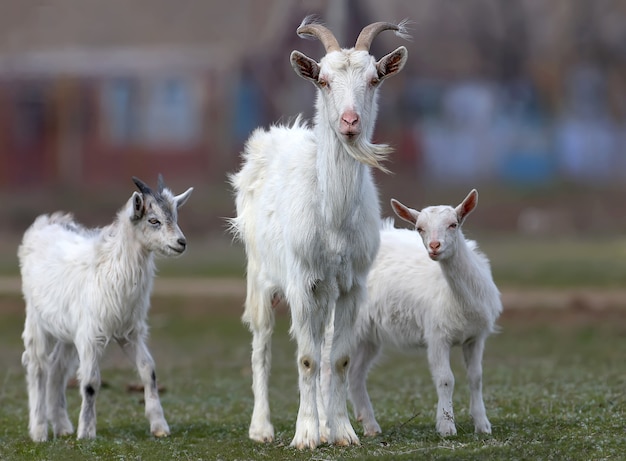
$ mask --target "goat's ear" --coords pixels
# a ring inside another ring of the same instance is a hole
[[[376,64],[377,71],[379,80],[383,80],[399,72],[404,66],[408,58],[408,51],[403,45],[392,52],[381,58]]]
[[[143,195],[137,192],[133,192],[131,199],[132,205],[131,216],[131,220],[138,220],[142,218],[145,212],[144,201]]]
[[[467,196],[460,205],[457,206],[455,210],[460,223],[462,223],[469,214],[474,210],[477,205],[478,199],[478,193],[476,189],[473,189]]]
[[[184,205],[190,196],[193,190],[193,186],[186,191],[182,194],[178,195],[174,198],[176,203],[176,207],[179,208],[183,205]]]
[[[414,225],[415,225],[418,217],[419,216],[419,212],[404,205],[395,199],[391,199],[391,205],[393,209],[397,216],[406,221]]]
[[[291,54],[290,59],[291,64],[296,74],[303,78],[311,81],[316,84],[317,84],[319,76],[320,68],[319,64],[314,60],[308,57],[302,53],[294,50]]]

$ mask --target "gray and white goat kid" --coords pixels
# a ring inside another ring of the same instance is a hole
[[[358,340],[349,374],[349,393],[356,418],[363,423],[365,435],[374,435],[381,432],[366,389],[367,374],[382,346],[390,345],[405,351],[426,346],[428,362],[438,397],[436,424],[437,431],[443,436],[456,435],[456,430],[452,403],[454,379],[450,364],[450,349],[457,344],[462,347],[470,391],[470,412],[477,433],[491,433],[491,425],[486,415],[482,392],[482,362],[485,340],[495,329],[495,323],[502,310],[500,295],[492,277],[488,259],[478,248],[474,241],[466,240],[460,227],[477,205],[478,192],[473,189],[457,208],[449,206],[430,206],[418,212],[392,199],[392,207],[398,216],[414,225],[417,232],[407,229],[398,229],[387,223],[381,231],[381,243],[379,252],[368,277],[368,301],[360,311],[356,326]]]
[[[289,303],[291,314],[291,333],[297,344],[297,365],[299,376],[300,403],[292,445],[300,449],[316,447],[322,442],[344,445],[359,444],[347,413],[347,372],[357,308],[365,301],[367,273],[378,249],[380,209],[371,167],[384,169],[381,163],[390,151],[389,146],[372,143],[377,107],[377,95],[382,82],[400,71],[407,60],[407,48],[400,47],[376,61],[369,51],[373,38],[388,29],[406,38],[404,25],[378,22],[362,29],[353,48],[342,49],[329,29],[306,18],[297,30],[298,36],[319,38],[327,54],[318,62],[297,51],[291,53],[291,64],[297,74],[315,85],[317,92],[313,127],[309,127],[298,118],[292,126],[275,126],[268,130],[256,129],[245,145],[242,168],[230,178],[236,194],[237,216],[231,220],[232,231],[244,242],[247,256],[247,294],[243,319],[252,332],[252,373],[254,404],[249,433],[253,440],[268,442],[274,440],[274,429],[270,419],[268,391],[275,303],[282,298]],[[327,402],[318,391],[322,344],[328,322],[334,322],[334,336],[329,354],[332,365]]]
[[[165,187],[159,174],[158,188],[155,192],[139,179],[132,178],[140,192],[134,192],[111,225],[97,229],[87,229],[74,221],[72,215],[59,212],[38,217],[25,233],[18,252],[26,310],[25,328],[22,335],[25,348],[22,359],[26,372],[30,410],[29,433],[34,442],[48,439],[48,420],[54,436],[73,434],[73,426],[67,414],[65,390],[68,378],[77,371],[82,401],[77,434],[78,439],[96,437],[96,417],[95,400],[100,387],[99,359],[108,343],[114,339],[135,363],[145,390],[145,411],[153,436],[166,436],[170,433],[158,395],[154,362],[146,345],[148,330],[146,322],[155,271],[154,255],[177,256],[185,251],[187,242],[177,223],[177,211],[189,198],[192,188],[177,196]]]

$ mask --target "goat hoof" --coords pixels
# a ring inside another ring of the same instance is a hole
[[[262,427],[250,427],[249,432],[249,438],[257,442],[264,443],[269,443],[274,441],[274,431],[273,427],[270,423],[268,426]]]
[[[440,436],[445,437],[453,436],[457,435],[456,427],[453,423],[451,424],[445,423],[447,424],[438,424],[437,426],[437,430]]]
[[[307,448],[312,450],[319,446],[319,441],[312,439],[298,441],[294,438],[295,439],[291,442],[290,446],[302,451],[302,450],[307,449]]]
[[[71,435],[74,433],[73,429],[68,429],[70,430],[61,430],[55,435],[58,437],[66,437]]]
[[[345,447],[353,445],[358,446],[360,446],[360,442],[357,437],[357,439],[344,438],[342,439],[336,440],[334,443],[335,446]]]
[[[81,433],[79,432],[78,436],[77,434],[77,439],[79,440],[83,439],[88,440],[97,438],[95,433],[91,433],[85,432]]]
[[[155,422],[155,423],[151,425],[151,432],[155,437],[159,438],[166,437],[170,435],[170,432],[169,427],[165,421],[161,421],[163,422]]]
[[[373,437],[378,435],[382,433],[382,431],[378,423],[374,421],[374,423],[370,424],[364,424],[364,436],[367,437]]]
[[[270,443],[274,441],[274,437],[270,435],[266,435],[268,436],[249,436],[250,439],[256,442],[263,443]]]
[[[337,446],[347,446],[354,445],[359,446],[360,442],[355,432],[347,418],[340,418],[340,421],[337,425],[335,433],[335,437],[332,443]]]
[[[488,420],[483,422],[475,425],[475,433],[480,434],[491,434],[492,432],[491,425]]]
[[[67,416],[65,416],[57,423],[52,425],[53,427],[53,433],[55,437],[63,437],[71,435],[75,432],[72,424]]]
[[[48,432],[47,425],[42,425],[37,427],[30,431],[30,435],[32,440],[35,442],[43,442],[47,441],[48,436]]]
[[[320,445],[320,439],[318,423],[308,418],[303,418],[297,422],[295,435],[290,445],[291,446],[301,450],[306,448],[313,449]]]

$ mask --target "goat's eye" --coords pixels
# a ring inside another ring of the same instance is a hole
[[[425,230],[421,227],[417,227],[417,231],[420,233],[423,233],[424,231]]]
[[[155,218],[152,218],[148,220],[148,221],[151,225],[158,226],[161,224],[159,220]]]
[[[370,84],[371,86],[375,86],[379,84],[381,80],[375,77],[370,80]]]
[[[452,223],[449,225],[449,229],[456,229],[458,227],[458,223]]]
[[[323,88],[328,87],[329,85],[327,80],[322,78],[320,78],[318,82],[320,87]]]

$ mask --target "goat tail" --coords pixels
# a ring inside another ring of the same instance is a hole
[[[74,222],[74,218],[71,213],[61,212],[53,212],[55,213],[41,215],[37,217],[31,226],[32,229],[40,229],[45,227],[49,225],[59,225],[67,228],[80,227]]]
[[[391,230],[395,229],[394,220],[394,219],[389,217],[387,218],[381,219],[380,226],[380,230],[382,231],[387,230]]]

